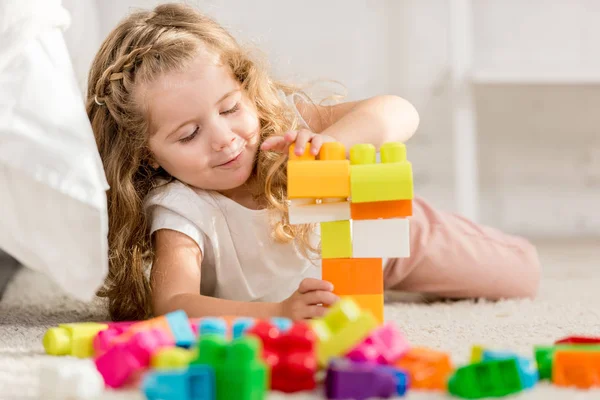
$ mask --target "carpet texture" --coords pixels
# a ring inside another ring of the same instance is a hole
[[[572,334],[600,336],[600,246],[600,242],[571,243],[537,243],[543,263],[543,279],[538,298],[533,300],[433,302],[409,301],[392,293],[386,297],[385,317],[399,326],[413,345],[425,346],[449,352],[455,364],[462,364],[468,360],[470,349],[474,343],[498,349],[509,349],[531,357],[534,344],[551,344],[555,339]],[[60,294],[57,288],[43,276],[23,268],[11,281],[0,303],[0,399],[45,399],[38,386],[39,370],[44,363],[61,363],[62,358],[45,356],[41,342],[42,336],[49,327],[65,322],[105,320],[106,316],[100,301],[89,304],[74,301]],[[547,400],[562,399],[600,399],[600,389],[586,391],[554,387],[546,383],[540,383],[534,389],[506,398]],[[102,395],[101,399],[144,399],[138,390],[131,389],[124,391],[108,391]],[[411,391],[404,399],[442,399],[451,398],[447,394]],[[269,399],[290,398],[303,399],[324,398],[320,392],[289,395],[270,393]]]

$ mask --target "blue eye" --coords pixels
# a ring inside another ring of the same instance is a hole
[[[192,134],[181,139],[179,141],[183,143],[186,143],[192,140],[196,136],[199,131],[199,127],[196,127]]]

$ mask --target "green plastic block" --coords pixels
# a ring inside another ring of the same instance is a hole
[[[214,368],[216,380],[216,400],[261,400],[265,398],[270,384],[270,372],[262,359],[262,345],[259,339],[252,336],[242,337],[234,340],[229,343],[220,335],[202,335],[198,344],[198,358],[191,363],[198,365],[209,365]]]
[[[455,396],[470,399],[477,399],[489,397],[501,397],[516,393],[523,389],[520,377],[518,364],[516,359],[503,359],[501,360],[486,361],[468,365],[458,368],[448,381],[448,389],[449,393]]]
[[[376,163],[375,148],[371,145],[354,145],[350,151],[350,195],[352,203],[403,200],[411,200],[414,196],[412,164],[406,160],[406,146],[399,142],[389,142],[381,146],[381,163]]]
[[[321,231],[321,255],[323,259],[334,258],[352,258],[352,247],[351,222],[348,220],[325,222],[320,223]]]

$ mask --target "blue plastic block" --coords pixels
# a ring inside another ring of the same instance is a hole
[[[385,365],[381,365],[380,369],[389,373],[395,376],[396,380],[396,391],[397,395],[402,396],[405,394],[409,387],[409,374],[405,371],[401,369]]]
[[[222,336],[225,336],[227,332],[227,325],[225,321],[221,318],[215,317],[206,317],[201,320],[198,325],[198,330],[199,336],[210,334],[214,334]]]
[[[172,312],[165,315],[171,329],[172,333],[174,337],[176,346],[183,347],[187,348],[194,344],[196,340],[194,333],[190,325],[187,314],[182,310],[178,310],[173,312]]]
[[[286,318],[282,317],[271,317],[270,322],[278,328],[281,333],[288,331],[291,328],[293,323],[292,323],[291,319]]]
[[[536,364],[532,360],[507,351],[502,351],[484,350],[482,357],[482,361],[487,361],[509,359],[516,359],[518,366],[519,374],[523,388],[532,388],[539,380],[539,375]]]
[[[235,320],[232,326],[232,339],[237,339],[243,336],[247,330],[251,328],[254,325],[255,321],[253,318],[244,317],[240,317]]]
[[[186,369],[162,371],[154,371],[146,374],[143,379],[141,386],[142,391],[148,400],[213,400],[216,398],[215,383],[215,375],[212,367],[204,365],[193,365]]]

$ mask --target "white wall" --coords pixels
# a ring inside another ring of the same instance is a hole
[[[510,231],[534,235],[552,236],[600,234],[600,138],[598,134],[600,95],[600,59],[595,38],[600,37],[600,27],[594,27],[600,13],[600,3],[593,0],[503,0],[475,0],[474,5],[474,42],[476,70],[499,78],[507,74],[536,78],[545,73],[559,77],[559,83],[536,85],[524,83],[477,84],[475,88],[478,116],[482,221]],[[217,19],[243,41],[252,40],[269,54],[275,73],[280,77],[308,81],[321,78],[339,80],[347,86],[349,100],[384,93],[399,94],[414,103],[422,116],[418,134],[409,142],[409,156],[414,165],[416,191],[441,208],[455,210],[450,98],[447,85],[448,61],[448,1],[436,0],[310,0],[301,2],[268,0],[198,0],[189,1]],[[80,82],[84,83],[90,59],[103,38],[131,6],[152,7],[158,1],[68,0],[78,23],[69,34]],[[594,84],[571,84],[565,81],[583,75],[590,76]],[[80,45],[85,35],[86,46]]]

